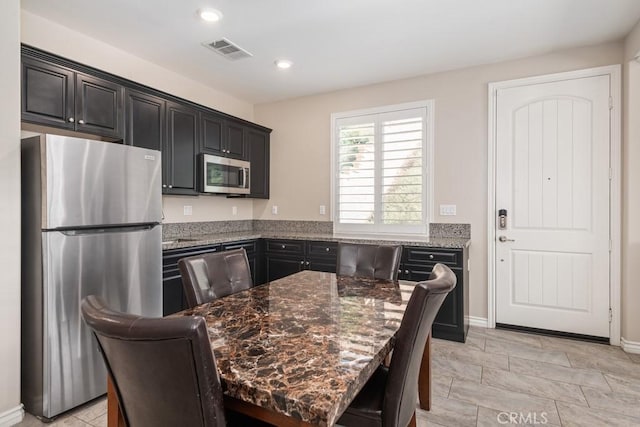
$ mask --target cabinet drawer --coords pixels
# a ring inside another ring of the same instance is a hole
[[[457,266],[461,261],[461,251],[451,250],[435,250],[431,248],[405,247],[404,254],[404,262],[409,263],[440,263]]]
[[[251,241],[246,241],[226,243],[222,245],[222,250],[224,251],[242,248],[244,248],[247,254],[251,254],[257,251],[257,243],[256,239]]]
[[[307,241],[307,255],[313,257],[326,257],[337,258],[337,242],[319,241]]]
[[[303,258],[304,254],[304,249],[305,241],[289,240],[266,240],[265,252],[278,254],[282,254],[297,255]]]
[[[219,245],[215,245],[213,246],[200,246],[192,248],[184,248],[180,249],[163,251],[162,265],[163,273],[163,278],[167,278],[180,275],[177,266],[179,259],[192,256],[208,253],[217,252],[221,249]]]

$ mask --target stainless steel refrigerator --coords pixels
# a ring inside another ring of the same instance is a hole
[[[111,307],[117,310],[150,316],[162,316],[161,240],[161,152],[112,143],[52,135],[41,135],[22,140],[22,397],[26,410],[35,415],[50,418],[105,393],[107,373],[92,334],[81,318],[80,303],[85,296],[95,294],[103,296]]]

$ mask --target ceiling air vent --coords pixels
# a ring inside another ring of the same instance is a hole
[[[207,42],[203,43],[204,46],[209,48],[226,58],[230,60],[237,60],[254,56],[247,51],[238,46],[226,38],[222,38],[222,39],[211,42]]]

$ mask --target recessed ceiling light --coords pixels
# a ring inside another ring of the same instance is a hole
[[[221,12],[215,9],[208,8],[206,9],[201,9],[198,11],[198,15],[199,15],[201,19],[207,22],[216,22],[222,19],[223,16]]]
[[[277,67],[281,69],[286,69],[290,68],[293,64],[292,61],[284,59],[279,59],[274,62]]]

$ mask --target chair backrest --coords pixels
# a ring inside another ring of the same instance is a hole
[[[197,305],[250,288],[252,284],[251,272],[245,249],[241,248],[222,252],[218,252],[183,258],[178,261],[179,270],[181,274],[184,292],[188,306],[191,308]]]
[[[402,245],[376,245],[343,243],[339,243],[338,247],[337,266],[336,273],[341,276],[362,277],[397,281],[398,273],[402,252]]]
[[[409,300],[399,329],[397,333],[386,386],[382,412],[383,420],[383,425],[408,425],[414,413],[418,391],[418,379],[424,348],[434,320],[444,300],[448,294],[456,285],[456,276],[448,267],[442,264],[435,264],[429,279],[416,285]]]
[[[108,371],[111,376],[126,426],[141,427],[175,426],[179,425],[216,427],[225,425],[222,389],[208,335],[205,321],[202,317],[150,318],[116,312],[108,308],[100,297],[88,296],[81,302],[82,315],[96,337]]]

